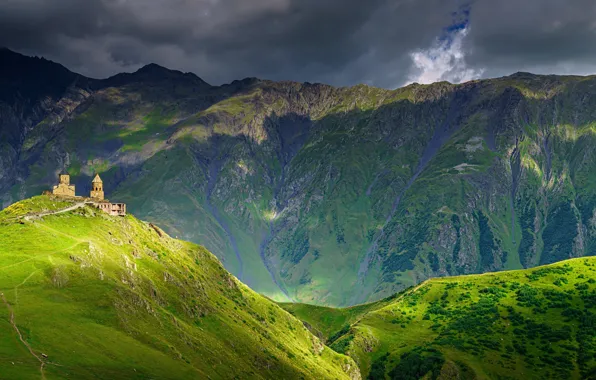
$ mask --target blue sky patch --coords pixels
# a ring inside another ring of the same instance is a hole
[[[443,45],[444,49],[446,50],[450,48],[453,41],[454,35],[461,31],[466,29],[470,23],[471,3],[467,3],[462,5],[461,5],[457,11],[452,12],[452,23],[449,25],[443,28],[442,32],[439,38],[439,42]]]

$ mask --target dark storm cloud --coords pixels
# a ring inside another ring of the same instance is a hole
[[[592,0],[546,0],[526,1],[505,0],[497,2],[478,2],[473,10],[472,22],[473,26],[467,42],[474,49],[469,58],[470,64],[487,68],[485,75],[496,75],[517,70],[538,71],[545,73],[564,73],[596,74],[596,2]]]
[[[210,82],[219,83],[249,76],[350,85],[362,82],[385,87],[396,87],[407,81],[463,80],[481,76],[505,75],[515,71],[596,73],[596,3],[592,0],[479,0],[472,2],[448,0],[122,0],[5,0],[0,2],[0,44],[27,54],[44,55],[88,76],[103,77],[122,71],[130,71],[150,62],[185,71],[192,71]],[[466,23],[454,19],[454,13],[467,8]]]

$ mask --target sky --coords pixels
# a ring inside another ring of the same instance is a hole
[[[455,83],[481,78],[498,77],[522,71],[544,74],[596,74],[596,0],[204,0],[0,0],[0,45],[27,55],[43,56],[60,63],[74,71],[91,77],[102,78],[121,72],[130,72],[150,63],[195,74],[214,85],[248,77],[326,83],[338,86],[348,86],[361,83],[386,88],[396,88],[413,82],[426,83],[445,80]]]

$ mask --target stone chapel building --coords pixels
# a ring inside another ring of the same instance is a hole
[[[70,176],[64,172],[59,175],[59,184],[53,187],[53,196],[80,198],[85,203],[90,204],[110,215],[117,216],[126,216],[126,203],[112,203],[105,199],[105,196],[103,186],[103,182],[98,174],[96,174],[93,180],[89,198],[77,196],[76,197],[75,186],[70,184]]]
[[[53,187],[53,195],[75,197],[75,186],[70,184],[70,177],[67,173],[63,172],[59,175],[59,184]]]

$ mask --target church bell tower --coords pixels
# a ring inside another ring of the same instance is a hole
[[[92,182],[92,189],[90,193],[90,197],[94,199],[100,200],[104,200],[103,182],[97,173]]]

